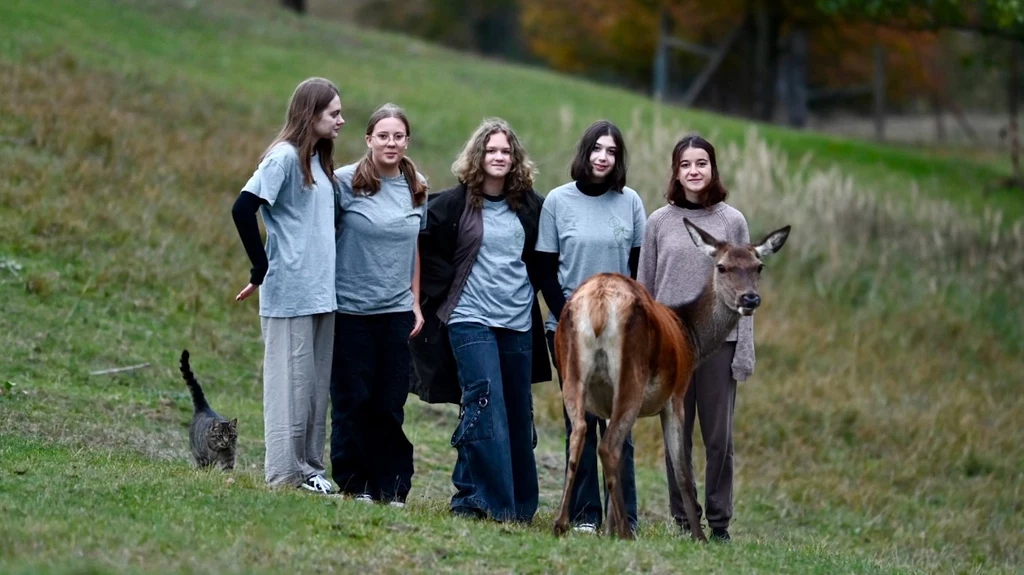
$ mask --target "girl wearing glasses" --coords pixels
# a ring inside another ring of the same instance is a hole
[[[335,323],[334,358],[331,380],[332,419],[331,458],[333,477],[341,492],[362,501],[385,502],[398,507],[404,506],[413,473],[413,447],[403,431],[404,406],[408,391],[411,360],[408,340],[419,332],[423,323],[419,299],[419,258],[416,239],[425,222],[427,183],[406,154],[411,135],[409,122],[403,110],[389,102],[373,112],[365,132],[367,152],[359,162],[337,169],[340,228],[336,243],[336,292],[338,308]]]

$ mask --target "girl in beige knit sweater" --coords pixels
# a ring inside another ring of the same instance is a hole
[[[695,246],[683,223],[685,217],[719,239],[740,243],[750,243],[746,219],[739,211],[725,203],[727,192],[721,182],[713,146],[699,135],[687,135],[677,143],[672,153],[672,171],[667,192],[668,204],[652,213],[648,220],[641,250],[638,279],[657,301],[673,307],[694,300],[700,293],[712,271],[713,261]],[[718,351],[702,363],[695,372],[685,399],[684,452],[692,460],[692,437],[696,415],[699,420],[706,451],[705,490],[704,510],[714,539],[729,541],[728,527],[733,514],[733,420],[737,383],[748,378],[754,370],[753,317],[743,317],[738,326]],[[672,473],[668,473],[671,509],[674,518],[686,531],[681,493]],[[672,469],[666,452],[666,469]],[[699,518],[703,510],[698,503],[697,513]]]

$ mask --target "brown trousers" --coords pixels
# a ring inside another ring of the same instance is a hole
[[[734,468],[733,435],[733,421],[737,384],[732,377],[731,366],[736,346],[736,342],[725,342],[721,348],[699,366],[695,372],[685,398],[684,445],[685,456],[690,460],[692,473],[692,440],[695,418],[699,418],[701,431],[706,451],[705,488],[705,513],[709,528],[727,528],[733,513],[733,476]],[[669,489],[671,513],[677,524],[687,527],[681,491],[674,478],[668,452],[665,457]],[[697,502],[697,516],[699,521],[702,514],[702,509],[694,486],[694,498]],[[692,483],[696,487],[696,481],[693,477]]]

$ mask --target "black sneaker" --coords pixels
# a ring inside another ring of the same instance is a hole
[[[719,527],[715,528],[712,528],[711,536],[710,540],[722,543],[727,543],[731,541],[731,538],[727,528],[723,527]]]
[[[325,495],[331,495],[333,490],[331,483],[323,477],[319,475],[312,475],[299,485],[299,488],[316,494]]]

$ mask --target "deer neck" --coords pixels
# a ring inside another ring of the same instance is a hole
[[[716,352],[736,327],[741,315],[727,306],[716,295],[714,287],[714,273],[712,273],[698,297],[691,302],[671,308],[681,321],[684,331],[694,350],[699,364]]]

